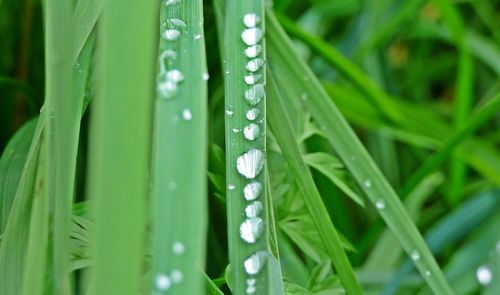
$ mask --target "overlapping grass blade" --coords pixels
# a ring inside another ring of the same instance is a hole
[[[352,268],[342,246],[340,238],[332,223],[311,175],[300,153],[299,147],[295,140],[290,121],[288,118],[284,104],[284,100],[281,96],[274,81],[273,76],[269,75],[269,97],[267,105],[270,111],[273,115],[268,118],[271,129],[282,150],[284,156],[292,173],[311,216],[323,242],[329,257],[334,265],[347,293],[352,294],[362,294],[362,291],[356,279]]]
[[[169,6],[167,1],[160,5],[160,27],[159,70],[157,80],[157,98],[155,103],[154,150],[152,167],[153,189],[153,205],[150,211],[154,213],[153,253],[153,275],[152,290],[160,294],[202,294],[205,287],[201,274],[205,264],[205,251],[207,223],[207,185],[206,181],[207,159],[207,85],[208,75],[206,65],[205,46],[203,24],[203,4],[201,0],[186,0]]]
[[[102,82],[93,110],[91,126],[91,136],[92,142],[88,175],[90,183],[89,195],[94,198],[95,234],[95,263],[92,274],[92,283],[89,289],[89,294],[137,294],[140,289],[144,247],[145,209],[148,186],[148,176],[150,157],[150,136],[151,132],[153,97],[152,88],[155,45],[155,19],[157,3],[153,1],[129,2],[110,0],[104,3],[103,18],[99,31],[100,51],[99,61],[102,67]]]
[[[321,128],[325,135],[355,179],[360,185],[372,203],[379,209],[380,214],[398,238],[406,252],[414,257],[417,267],[427,282],[436,293],[443,294],[453,294],[441,271],[413,222],[412,222],[398,197],[390,186],[345,120],[330,99],[313,73],[295,52],[292,44],[273,15],[269,12],[267,32],[270,37],[268,42],[269,50],[269,62],[279,88],[288,89],[287,94],[292,99],[297,99],[305,93],[306,95],[305,105]],[[428,272],[432,275],[424,275]]]

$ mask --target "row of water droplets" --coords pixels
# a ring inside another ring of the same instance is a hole
[[[186,33],[187,24],[179,18],[168,18],[165,22],[161,23],[160,28],[161,38],[167,42],[166,47],[159,55],[159,72],[157,78],[157,91],[159,96],[163,99],[174,99],[178,93],[180,87],[184,80],[184,74],[178,69],[174,68],[175,61],[177,60],[178,54],[176,50],[179,46],[178,41],[182,34]],[[155,288],[152,294],[163,294],[172,288],[176,284],[180,284],[183,280],[184,276],[181,270],[175,268],[167,273],[161,272],[156,274],[154,280]],[[174,256],[180,256],[184,254],[185,250],[184,243],[177,241],[171,245],[171,251]],[[163,0],[165,6],[173,8],[181,4],[181,0]],[[193,118],[190,109],[184,108],[181,115],[184,120],[189,121]]]
[[[182,282],[184,278],[182,271],[178,269],[174,269],[167,273],[160,273],[156,274],[155,281],[156,291],[155,289],[154,294],[161,294],[169,290],[174,284],[178,284]],[[181,242],[177,241],[172,244],[171,252],[176,256],[182,256],[185,252],[185,245]]]
[[[185,76],[181,70],[174,67],[175,61],[177,60],[178,54],[173,48],[178,48],[179,46],[178,42],[182,35],[187,33],[187,24],[181,18],[170,18],[161,24],[160,30],[161,34],[161,38],[167,42],[166,49],[162,50],[159,56],[159,72],[157,78],[157,92],[160,97],[165,100],[170,100],[175,98],[179,92],[180,87],[184,81]],[[182,109],[181,117],[186,121],[192,121],[192,111],[188,108]],[[173,8],[181,4],[181,0],[164,0],[163,2],[165,6]],[[201,39],[202,35],[198,33],[193,35],[193,41],[195,42]],[[205,81],[209,79],[208,73],[203,73],[201,78]]]
[[[242,81],[246,87],[242,94],[248,108],[244,113],[248,123],[243,127],[243,136],[246,141],[253,142],[263,135],[264,125],[264,119],[258,106],[265,97],[264,78],[265,61],[262,57],[263,46],[261,42],[264,34],[261,28],[261,17],[255,13],[246,13],[243,18],[244,29],[241,34],[241,38],[246,47],[243,53],[246,57],[245,68],[247,72]],[[245,219],[240,225],[240,236],[243,241],[249,244],[255,244],[263,234],[265,230],[264,220],[261,216],[264,208],[263,203],[259,199],[263,189],[263,184],[256,179],[262,171],[265,160],[263,151],[257,148],[251,148],[239,156],[236,161],[237,172],[248,181],[243,189],[243,195],[247,203],[244,211]],[[266,251],[257,251],[249,256],[242,265],[249,277],[246,281],[246,294],[254,294],[257,289],[257,281],[255,277],[262,269],[268,255]],[[227,109],[226,114],[231,117],[234,113],[233,109]],[[232,132],[237,133],[242,132],[240,128],[234,128]],[[235,189],[235,185],[229,184],[227,189],[231,190]]]

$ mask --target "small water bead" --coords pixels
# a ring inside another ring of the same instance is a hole
[[[493,277],[491,269],[487,266],[483,265],[479,267],[476,272],[476,277],[478,281],[481,285],[486,286],[490,283]]]
[[[169,19],[168,21],[172,26],[184,28],[188,26],[186,24],[183,20],[176,18],[171,18],[173,19]]]
[[[261,215],[263,209],[263,205],[262,202],[258,201],[255,201],[250,204],[246,206],[245,211],[245,215],[249,218],[254,218],[260,216],[260,213]]]
[[[416,261],[420,260],[421,257],[420,254],[417,250],[413,250],[412,252],[411,250],[410,256],[413,261]]]
[[[183,274],[180,270],[174,269],[171,273],[170,275],[171,281],[175,284],[182,282],[183,278]]]
[[[250,58],[254,58],[258,56],[262,51],[262,45],[258,44],[251,46],[246,48],[244,52],[246,57]]]
[[[380,210],[384,209],[386,206],[385,202],[382,200],[377,200],[375,204],[376,208]]]
[[[202,35],[200,34],[196,34],[195,36],[194,34],[193,40],[195,40],[196,41],[201,39],[202,37]]]
[[[249,74],[251,75],[246,75],[244,78],[245,83],[249,85],[253,85],[258,82],[262,79],[262,75],[258,74]]]
[[[236,166],[239,173],[248,179],[254,179],[261,171],[263,167],[264,163],[264,156],[263,152],[257,149],[251,149],[238,157],[237,160]]]
[[[259,251],[253,254],[244,261],[244,268],[247,274],[251,275],[255,275],[259,273],[262,269],[266,261],[268,253],[264,251]]]
[[[165,5],[168,6],[173,6],[179,4],[180,4],[181,0],[168,0],[164,1]]]
[[[234,115],[234,110],[233,112],[232,108],[228,108],[227,110],[226,108],[226,114],[230,116]]]
[[[234,190],[236,188],[235,185],[231,184],[230,184],[227,186],[228,190]]]
[[[204,73],[203,73],[202,77],[204,81],[208,81],[210,77],[208,73],[206,72]]]
[[[251,60],[247,63],[246,68],[248,71],[253,72],[259,71],[264,65],[265,64],[263,59],[259,58],[256,58]]]
[[[372,183],[371,180],[367,179],[363,182],[363,184],[366,188],[370,188],[372,187]]]
[[[167,290],[171,287],[172,283],[170,278],[167,275],[163,274],[158,274],[155,281],[156,287],[158,290],[163,291]]]
[[[246,290],[246,294],[254,294],[256,291],[256,287],[254,286],[247,286]]]
[[[256,84],[245,91],[244,96],[245,99],[248,104],[253,106],[254,105],[258,104],[265,95],[265,90],[263,85],[261,84]]]
[[[184,244],[178,241],[177,241],[173,243],[172,248],[172,252],[177,256],[181,255],[185,252],[185,248]]]
[[[257,240],[262,234],[264,230],[264,223],[262,219],[263,218],[257,217],[255,218],[250,218],[245,220],[240,226],[240,237],[246,242],[252,244],[256,242]]]
[[[262,185],[260,182],[254,181],[245,186],[244,189],[244,196],[247,201],[251,201],[257,199],[260,195],[262,191]]]
[[[245,15],[243,19],[243,22],[246,27],[251,28],[255,27],[256,25],[260,23],[261,17],[254,13],[249,13]]]
[[[184,109],[182,112],[182,116],[184,120],[189,121],[193,120],[192,119],[192,114],[190,110],[188,109]]]
[[[246,280],[247,284],[247,285],[252,286],[256,284],[256,279],[252,278]]]
[[[431,276],[431,272],[429,271],[425,271],[425,276],[430,277]]]
[[[175,51],[168,49],[162,52],[159,57],[160,61],[161,64],[165,59],[169,60],[173,60],[177,58],[177,53]]]
[[[181,83],[184,79],[184,76],[181,71],[175,69],[166,72],[166,79],[171,81],[177,84]]]
[[[171,98],[175,96],[178,92],[178,87],[176,83],[170,80],[166,80],[158,84],[157,89],[159,94],[163,97],[167,98]]]
[[[234,128],[232,129],[233,133],[237,133],[241,132],[241,129],[239,128]]]
[[[243,41],[246,45],[251,46],[255,45],[262,40],[263,36],[263,31],[259,28],[251,28],[244,30],[241,35],[241,37]]]
[[[170,41],[174,41],[178,39],[179,38],[181,34],[179,30],[175,29],[166,29],[162,35],[162,37],[166,40]]]
[[[245,139],[252,141],[256,139],[260,134],[260,128],[257,124],[251,123],[249,125],[245,127],[243,132],[244,134]]]
[[[261,112],[260,110],[256,108],[251,108],[253,109],[248,110],[246,114],[246,118],[251,121],[252,121],[256,120],[259,116]]]

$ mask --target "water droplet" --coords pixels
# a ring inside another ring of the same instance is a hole
[[[165,72],[165,68],[164,63],[165,59],[169,60],[173,60],[177,58],[177,54],[175,51],[171,50],[164,50],[159,56],[160,64],[161,68],[161,72]]]
[[[265,263],[268,254],[264,251],[259,251],[253,254],[244,261],[244,268],[247,274],[251,275],[255,275],[259,273],[262,269]]]
[[[256,74],[251,74],[244,77],[245,84],[252,85],[258,82],[262,79],[262,75]]]
[[[178,92],[178,87],[176,83],[170,80],[166,80],[158,84],[157,89],[158,93],[163,97],[166,98],[171,98],[175,96]]]
[[[302,101],[306,101],[308,98],[308,94],[306,93],[302,93],[300,97],[300,98]]]
[[[363,182],[363,184],[366,188],[370,188],[372,187],[372,183],[371,180],[367,179]]]
[[[246,114],[246,118],[251,121],[253,121],[257,119],[260,114],[261,113],[259,109],[255,108],[251,108],[253,109],[248,110]]]
[[[184,80],[184,76],[183,76],[182,72],[176,69],[172,70],[171,70],[167,72],[166,73],[166,79],[178,84]]]
[[[259,70],[263,67],[264,63],[264,60],[260,58],[256,58],[249,61],[246,66],[246,69],[251,72],[255,72]]]
[[[168,0],[164,1],[164,2],[166,6],[171,6],[175,5],[180,4],[181,0]]]
[[[375,204],[376,208],[380,210],[384,209],[386,205],[384,201],[382,200],[377,200]]]
[[[264,230],[264,224],[263,220],[259,217],[255,217],[257,218],[250,218],[245,220],[240,226],[240,236],[245,242],[250,243],[255,243],[257,240],[262,234]]]
[[[246,206],[245,211],[246,216],[249,218],[254,218],[260,216],[261,212],[262,214],[263,207],[262,202],[258,201],[255,201],[250,204]]]
[[[262,191],[262,185],[260,182],[254,181],[245,186],[244,189],[244,196],[246,200],[251,201],[257,199],[260,195]]]
[[[254,286],[247,286],[246,290],[246,294],[254,294],[256,291],[256,287]]]
[[[156,278],[155,282],[157,289],[161,290],[162,291],[168,290],[171,286],[171,281],[169,277],[167,275],[163,274],[158,274]]]
[[[162,35],[163,38],[169,41],[173,41],[177,40],[180,36],[181,35],[180,31],[179,31],[175,29],[166,29]]]
[[[411,250],[410,256],[413,261],[417,261],[420,260],[421,256],[420,258],[420,254],[417,250],[413,250],[412,252]]]
[[[234,190],[235,189],[235,185],[231,184],[230,184],[227,186],[228,190]]]
[[[257,124],[251,123],[243,129],[245,139],[252,141],[256,139],[259,136],[260,132],[260,128]]]
[[[168,20],[172,26],[184,28],[187,27],[186,23],[182,20],[177,18],[173,18]]]
[[[249,58],[254,58],[258,56],[262,51],[262,46],[259,44],[257,44],[246,48],[244,54]]]
[[[204,73],[203,73],[202,77],[204,81],[208,81],[210,77],[208,73],[206,72]]]
[[[430,275],[431,277],[431,272],[429,271],[425,271],[425,276],[429,277]]]
[[[241,129],[239,128],[234,128],[232,129],[233,133],[237,133],[241,132]]]
[[[246,280],[247,284],[247,285],[252,286],[256,284],[256,279],[252,278]]]
[[[171,279],[174,284],[180,283],[183,279],[183,274],[180,270],[174,269],[171,273],[170,275]]]
[[[201,39],[202,37],[202,35],[200,34],[196,34],[195,36],[194,34],[193,40],[195,40],[196,41]]]
[[[232,116],[234,114],[234,110],[233,110],[232,106],[230,106],[226,109],[226,113],[228,116]]]
[[[192,119],[192,114],[190,110],[188,109],[184,109],[182,112],[182,116],[184,120],[189,121],[193,120]]]
[[[263,37],[263,33],[261,29],[259,28],[251,28],[244,30],[241,35],[241,37],[243,41],[246,45],[251,46],[256,45]]]
[[[259,23],[261,19],[260,18],[257,14],[253,13],[249,13],[244,16],[243,21],[244,25],[249,28],[253,28],[254,27]]]
[[[256,177],[261,171],[264,165],[264,156],[263,152],[257,149],[251,149],[238,157],[236,165],[239,173],[248,179],[252,179]]]
[[[479,267],[476,272],[476,276],[479,283],[484,286],[488,285],[491,281],[493,276],[492,273],[491,269],[487,266],[483,265]]]
[[[185,252],[185,248],[184,244],[178,241],[177,241],[173,243],[172,247],[172,251],[176,256],[181,255]]]
[[[261,84],[256,84],[245,91],[244,96],[247,103],[252,106],[258,104],[265,95],[265,90],[263,85]]]

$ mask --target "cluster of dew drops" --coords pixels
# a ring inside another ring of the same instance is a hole
[[[184,80],[184,75],[180,69],[171,68],[177,57],[177,51],[168,48],[159,53],[159,72],[157,78],[157,92],[161,98],[168,100],[175,98],[179,92],[179,88]],[[169,43],[173,44],[179,40],[183,34],[187,34],[187,25],[181,18],[171,18],[163,22],[160,29],[162,38]],[[190,109],[186,108],[182,110],[182,118],[186,121],[192,121],[192,114]],[[181,4],[181,0],[164,0],[163,2],[166,7],[173,7]],[[193,35],[193,41],[197,41],[201,39],[202,35],[198,33]],[[208,73],[203,73],[201,78],[205,81],[209,79]]]
[[[174,269],[168,273],[160,273],[156,275],[155,280],[156,291],[160,294],[169,290],[174,284],[178,284],[182,282],[184,278],[182,271],[178,269]],[[184,254],[185,250],[185,245],[181,242],[177,241],[172,244],[172,250],[171,248],[172,253],[176,256],[180,256]]]
[[[245,66],[247,73],[244,78],[245,85],[247,86],[243,94],[244,100],[249,107],[246,111],[245,116],[249,123],[243,128],[243,135],[245,139],[251,142],[257,140],[261,134],[261,125],[264,121],[261,117],[261,112],[256,106],[261,102],[265,95],[263,74],[265,63],[262,57],[262,47],[263,31],[259,26],[261,22],[261,17],[254,13],[249,13],[244,15],[243,20],[244,28],[241,34],[241,38],[246,47],[243,53],[248,60]],[[249,181],[243,188],[243,195],[247,203],[244,211],[245,219],[240,226],[240,236],[243,241],[249,244],[253,244],[257,242],[262,235],[265,229],[264,221],[261,217],[264,208],[263,204],[259,199],[263,189],[262,183],[256,180],[257,176],[261,173],[264,165],[264,154],[262,150],[252,148],[243,153],[237,159],[236,164],[237,172]],[[266,251],[257,251],[249,256],[244,262],[243,266],[245,271],[250,277],[245,281],[247,285],[246,290],[246,294],[254,294],[257,289],[257,280],[255,277],[262,269],[265,261],[268,255]],[[225,113],[231,117],[234,113],[230,108]],[[232,190],[236,188],[233,184],[229,184],[227,189]],[[241,129],[234,128],[232,132],[239,133]]]

